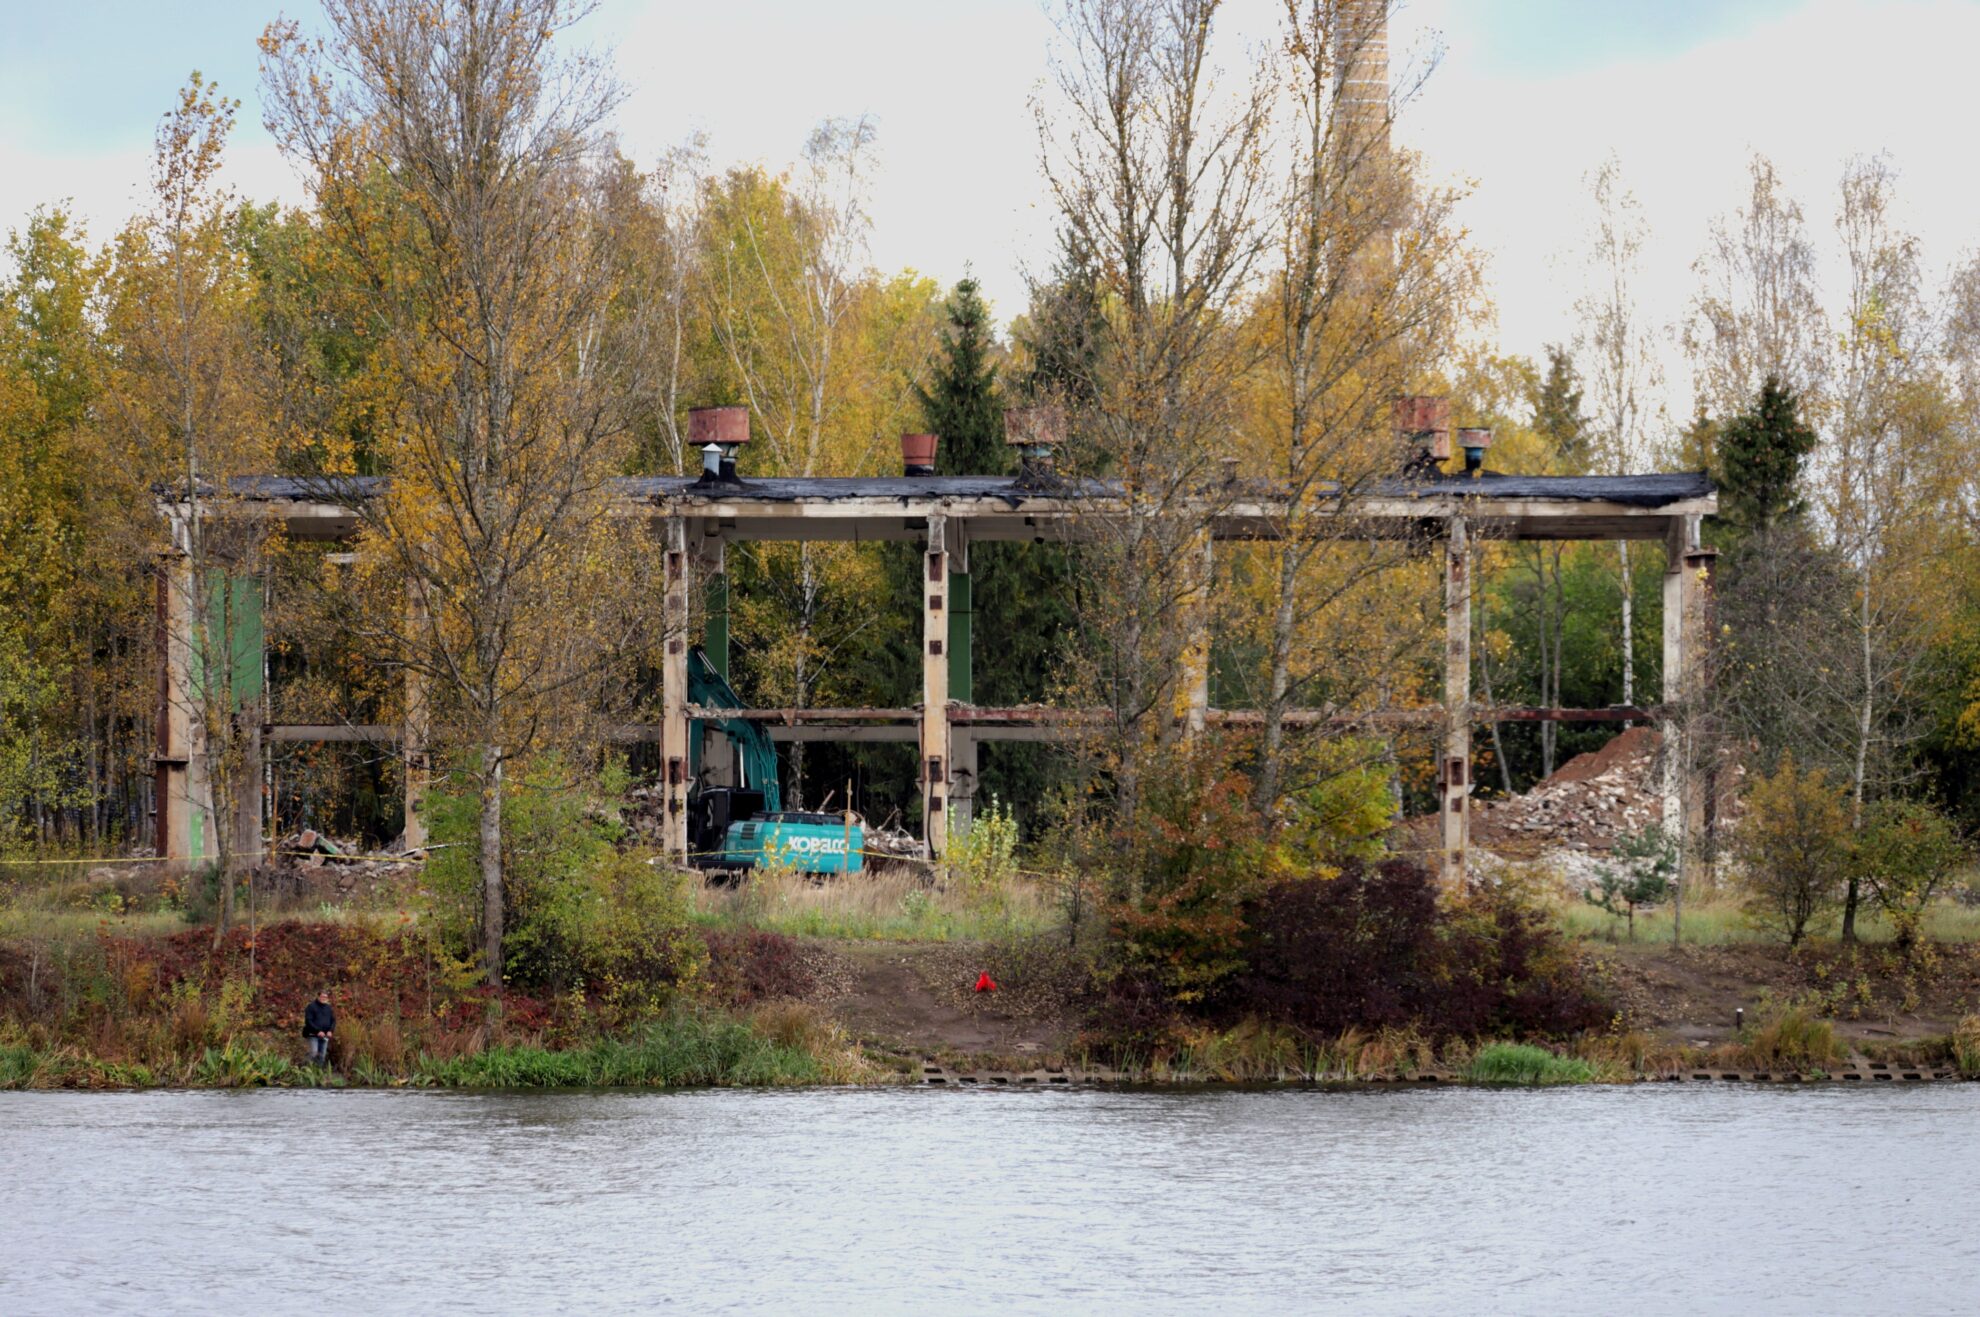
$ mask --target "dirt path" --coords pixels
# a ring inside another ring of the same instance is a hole
[[[1782,947],[1760,944],[1697,946],[1583,944],[1628,1027],[1673,1043],[1718,1044],[1734,1038],[1738,1010],[1750,1026],[1772,1005],[1793,1001],[1815,1005],[1846,1045],[1867,1050],[1878,1043],[1945,1036],[1960,1017],[1980,1009],[1980,944],[1943,948],[1927,973],[1907,975],[1874,950],[1851,953],[1827,947],[1791,955]],[[1077,1050],[1090,989],[1067,956],[1047,946],[1030,950],[962,943],[859,943],[818,941],[807,944],[820,972],[812,1000],[866,1044],[904,1057],[1011,1061],[1058,1057]],[[1000,984],[995,993],[971,992],[978,975],[987,971]]]
[[[1693,946],[1592,944],[1591,955],[1631,1027],[1677,1041],[1719,1043],[1734,1036],[1736,1011],[1743,1009],[1751,1025],[1767,1001],[1820,1003],[1819,1013],[1833,1021],[1837,1035],[1850,1044],[1941,1036],[1980,1004],[1980,949],[1968,945],[1939,949],[1930,968],[1908,973],[1886,953],[1874,948],[1855,953],[1827,946],[1792,955],[1780,946],[1764,944]]]
[[[1026,972],[1024,965],[999,964],[1000,955],[971,944],[820,943],[834,965],[822,978],[831,985],[817,1004],[832,1012],[857,1038],[915,1056],[1034,1057],[1058,1053],[1072,1040],[1074,1019],[1048,975]],[[988,971],[999,984],[997,992],[972,992],[977,976]]]

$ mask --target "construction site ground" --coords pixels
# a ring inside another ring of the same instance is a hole
[[[1980,1011],[1980,943],[1937,945],[1925,960],[1907,963],[1887,946],[1848,948],[1827,941],[1792,952],[1778,943],[1741,943],[1713,946],[1583,941],[1586,963],[1618,1007],[1621,1027],[1648,1035],[1662,1045],[1716,1045],[1734,1040],[1741,1011],[1750,1026],[1775,1007],[1798,1003],[1831,1020],[1843,1044],[1869,1056],[1894,1043],[1947,1036],[1961,1017]],[[1076,1048],[1087,1006],[1075,977],[1065,966],[1051,970],[1048,960],[1013,961],[1007,949],[967,944],[830,943],[814,944],[822,966],[812,1003],[834,1015],[854,1037],[883,1051],[911,1056],[1005,1064],[1065,1055]],[[988,971],[998,983],[995,993],[972,992],[979,974]]]

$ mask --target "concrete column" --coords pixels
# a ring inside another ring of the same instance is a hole
[[[1194,561],[1189,567],[1198,577],[1192,584],[1191,635],[1184,654],[1185,679],[1186,683],[1184,721],[1186,734],[1193,737],[1202,733],[1206,726],[1209,702],[1211,659],[1211,620],[1215,565],[1214,539],[1206,529],[1198,533]]]
[[[1662,823],[1666,833],[1679,839],[1682,878],[1690,880],[1702,855],[1701,841],[1706,809],[1706,765],[1700,763],[1700,722],[1703,712],[1707,671],[1710,583],[1714,551],[1699,546],[1700,520],[1697,516],[1672,517],[1667,534],[1662,596],[1663,718],[1663,780]]]
[[[663,851],[682,863],[687,857],[687,800],[690,783],[689,721],[687,711],[690,562],[687,545],[688,528],[686,518],[674,514],[665,521],[663,609],[663,644],[662,775],[664,795]]]
[[[946,599],[949,565],[947,519],[939,513],[928,518],[924,569],[922,579],[923,688],[919,747],[925,841],[930,859],[939,858],[946,846],[946,808],[949,800],[950,732],[947,706],[949,697],[948,618]]]
[[[405,720],[402,739],[402,757],[404,818],[402,845],[406,851],[424,850],[429,839],[423,808],[430,785],[430,709],[427,676],[409,663],[404,674]],[[408,580],[406,622],[408,649],[416,653],[423,648],[430,621],[423,581]]]
[[[973,823],[974,805],[980,786],[980,742],[975,734],[966,730],[951,730],[950,802],[956,837],[965,836]]]
[[[161,554],[156,569],[156,610],[155,641],[158,664],[154,766],[154,846],[160,858],[193,859],[192,826],[193,693],[192,688],[192,577],[189,557],[175,549]]]
[[[1447,885],[1457,886],[1465,880],[1469,835],[1469,800],[1471,788],[1471,602],[1468,555],[1468,527],[1462,514],[1450,518],[1445,555],[1446,670],[1445,691],[1446,730],[1440,774],[1442,814],[1442,878]]]

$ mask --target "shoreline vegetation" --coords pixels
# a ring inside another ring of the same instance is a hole
[[[1493,1086],[1620,1084],[1698,1073],[1761,1072],[1819,1082],[1861,1060],[1980,1078],[1980,1015],[1958,1015],[1948,1030],[1888,1038],[1844,1037],[1830,1018],[1897,1011],[1904,1001],[1879,1003],[1868,981],[1916,997],[1919,957],[1860,947],[1855,978],[1826,963],[1819,948],[1747,948],[1800,966],[1829,992],[1757,990],[1741,1025],[1715,1041],[1684,1040],[1631,1023],[1619,1009],[1605,1025],[1552,1037],[1436,1035],[1412,1024],[1322,1032],[1250,1018],[1178,1028],[1138,1045],[1131,1028],[1096,1029],[1120,1004],[1046,919],[1036,892],[998,911],[966,910],[934,888],[905,915],[873,893],[772,881],[753,894],[709,886],[689,900],[697,945],[662,997],[598,983],[549,999],[490,993],[438,956],[406,912],[327,908],[214,939],[179,912],[28,909],[16,901],[0,918],[0,1090],[309,1087],[445,1090],[654,1089],[911,1084],[935,1061],[951,1071],[1044,1072],[1139,1086],[1448,1083]],[[1055,1045],[968,1050],[932,1038],[884,1037],[847,1012],[824,980],[845,975],[848,951],[908,961],[948,952],[934,972],[957,978],[950,965],[994,964],[1018,1015],[1038,1010],[1072,1023]],[[1614,991],[1618,969],[1719,951],[1607,939],[1565,902],[1557,916],[1578,952],[1576,975]],[[339,1028],[329,1070],[306,1067],[292,1016],[324,981],[338,994]],[[1926,961],[1970,961],[1972,944],[1927,940]],[[1949,907],[1943,922],[1956,930],[1968,912]],[[1686,920],[1713,929],[1709,906]],[[1727,918],[1717,932],[1736,939],[1739,926]],[[807,941],[777,930],[803,927]]]
[[[1661,902],[1597,910],[1542,865],[1510,866],[1458,889],[1377,845],[1296,853],[1240,816],[1192,823],[1200,805],[1236,809],[1244,797],[1217,780],[1162,803],[1178,820],[1130,858],[1145,878],[1138,897],[1093,858],[1040,847],[1021,868],[1014,823],[990,811],[940,865],[902,864],[829,880],[771,867],[734,877],[675,870],[641,847],[615,782],[524,784],[511,811],[508,946],[502,987],[489,986],[479,953],[477,873],[463,848],[438,848],[423,864],[284,860],[244,875],[230,896],[245,920],[216,935],[217,873],[10,868],[0,891],[0,1089],[311,1086],[435,1089],[557,1089],[906,1084],[977,1073],[1014,1083],[1245,1084],[1429,1081],[1499,1086],[1571,1085],[1746,1072],[1817,1079],[1875,1062],[1980,1078],[1980,912],[1948,890],[1902,928],[1865,915],[1850,942],[1817,917],[1790,943],[1744,893],[1699,891],[1685,903],[1685,944],[1676,946]],[[304,1068],[300,1011],[326,987],[338,1012],[329,1072]],[[471,802],[449,791],[433,801],[443,838],[469,829]],[[1233,842],[1213,849],[1178,843],[1206,827]]]
[[[611,1090],[904,1086],[918,1077],[898,1056],[870,1052],[809,1012],[761,1017],[695,1014],[659,1022],[628,1038],[599,1037],[569,1048],[507,1043],[451,1058],[422,1054],[390,1069],[366,1058],[344,1068],[317,1069],[294,1059],[293,1050],[255,1036],[207,1047],[175,1067],[100,1060],[68,1044],[42,1048],[19,1042],[0,1043],[0,1091],[100,1091],[292,1088],[446,1091]],[[1559,1050],[1535,1044],[1498,1041],[1433,1046],[1419,1037],[1348,1037],[1318,1046],[1287,1040],[1283,1049],[1246,1050],[1244,1038],[1214,1037],[1204,1047],[1158,1063],[1123,1062],[1092,1069],[1076,1058],[1024,1062],[1025,1067],[1072,1075],[1063,1085],[1165,1088],[1302,1086],[1327,1089],[1427,1085],[1523,1088],[1651,1083],[1693,1075],[1723,1079],[1771,1078],[1812,1084],[1839,1080],[1847,1064],[1840,1048],[1783,1046],[1780,1035],[1809,1029],[1806,1019],[1792,1012],[1761,1027],[1750,1041],[1705,1048],[1651,1048],[1630,1037],[1584,1039]],[[1876,1050],[1878,1071],[1890,1067],[1980,1081],[1980,1019],[1967,1018],[1952,1035],[1916,1039]]]

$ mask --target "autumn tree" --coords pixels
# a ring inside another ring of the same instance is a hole
[[[895,436],[918,420],[913,387],[934,342],[934,287],[912,276],[881,277],[870,265],[867,199],[877,134],[870,120],[826,120],[808,139],[801,164],[791,178],[772,177],[757,169],[737,170],[712,184],[704,204],[704,285],[709,319],[723,359],[725,385],[752,413],[752,443],[743,456],[744,470],[796,476],[865,476],[898,462]],[[776,704],[807,708],[834,685],[856,677],[854,656],[881,643],[897,612],[871,606],[888,592],[883,561],[853,545],[806,542],[745,545],[730,557],[738,588],[730,609],[758,697]],[[789,798],[798,806],[807,798],[807,749],[800,742],[789,749]]]
[[[1469,300],[1471,271],[1450,219],[1457,196],[1418,184],[1409,159],[1389,146],[1393,118],[1421,81],[1420,73],[1392,92],[1386,39],[1390,10],[1388,0],[1287,0],[1274,75],[1282,84],[1289,162],[1276,215],[1267,294],[1261,301],[1257,328],[1264,340],[1262,471],[1286,498],[1287,514],[1268,553],[1270,623],[1262,698],[1263,724],[1254,799],[1261,812],[1272,813],[1287,782],[1310,786],[1287,738],[1287,714],[1302,704],[1354,704],[1374,674],[1391,671],[1422,636],[1402,633],[1388,646],[1361,621],[1338,643],[1326,643],[1329,616],[1352,613],[1351,601],[1381,576],[1416,556],[1407,544],[1346,547],[1327,529],[1374,480],[1397,474],[1391,404],[1447,354]]]
[[[320,477],[327,493],[354,503],[363,519],[362,550],[378,574],[407,583],[409,606],[350,618],[350,625],[430,688],[435,732],[454,747],[478,786],[482,967],[491,986],[502,983],[505,914],[502,816],[505,770],[569,713],[558,698],[580,689],[625,646],[627,628],[608,605],[620,597],[605,485],[625,461],[625,419],[610,363],[627,348],[622,323],[609,314],[620,262],[601,193],[611,162],[603,125],[618,95],[597,61],[559,48],[584,7],[564,0],[329,0],[327,38],[309,39],[294,23],[275,23],[261,40],[270,130],[308,174],[322,227],[339,251],[334,284],[377,335],[379,385],[388,396],[387,487],[370,495],[334,470]]]
[[[1932,368],[1933,325],[1924,307],[1916,241],[1892,222],[1894,175],[1886,157],[1854,159],[1845,171],[1837,221],[1851,280],[1835,381],[1834,440],[1823,503],[1837,551],[1850,565],[1854,589],[1852,644],[1822,676],[1851,706],[1852,748],[1848,768],[1852,823],[1861,826],[1866,803],[1909,773],[1908,755],[1927,730],[1927,713],[1916,698],[1935,656],[1930,640],[1939,554],[1948,546],[1939,529],[1967,455],[1952,445],[1941,384]],[[1852,937],[1861,889],[1852,876],[1845,901],[1843,934]]]
[[[271,450],[262,416],[263,371],[251,334],[252,283],[233,231],[236,201],[216,178],[238,106],[195,72],[158,128],[154,150],[152,207],[118,235],[110,278],[108,329],[117,349],[107,394],[131,469],[175,491],[164,572],[171,608],[183,619],[184,635],[164,658],[174,673],[172,719],[183,721],[187,767],[182,776],[194,839],[211,845],[219,875],[216,939],[231,924],[236,866],[259,846],[260,533],[224,515],[231,477],[265,467]]]
[[[1639,202],[1624,183],[1619,162],[1612,157],[1592,173],[1589,185],[1595,213],[1595,229],[1589,252],[1589,288],[1576,304],[1581,324],[1577,347],[1587,372],[1597,465],[1603,472],[1619,474],[1636,470],[1646,456],[1656,391],[1663,381],[1653,332],[1640,301],[1641,260],[1647,230]],[[1620,596],[1621,704],[1635,703],[1635,585],[1628,540],[1617,542]]]
[[[694,458],[685,452],[686,411],[709,401],[714,352],[705,311],[707,241],[702,227],[709,186],[706,138],[698,133],[664,153],[655,166],[642,174],[622,159],[608,173],[604,196],[610,222],[619,235],[616,307],[628,345],[614,364],[636,436],[638,469],[653,473],[680,474],[693,468]]]
[[[1230,331],[1263,255],[1269,182],[1259,160],[1267,128],[1269,91],[1263,81],[1221,86],[1212,54],[1218,0],[1068,0],[1055,13],[1058,32],[1048,89],[1036,106],[1046,182],[1063,225],[1090,254],[1103,325],[1092,353],[1063,363],[1080,374],[1061,401],[1071,404],[1072,468],[1110,477],[1122,513],[1093,521],[1103,534],[1080,551],[1092,589],[1109,606],[1088,611],[1079,672],[1069,684],[1108,711],[1105,730],[1091,748],[1111,782],[1116,819],[1130,821],[1140,805],[1146,753],[1177,739],[1192,683],[1203,680],[1211,583],[1205,570],[1205,490],[1234,428],[1235,386],[1258,353]]]
[[[1785,756],[1772,774],[1755,778],[1747,793],[1744,819],[1735,834],[1734,855],[1746,872],[1750,908],[1757,918],[1780,931],[1790,946],[1798,945],[1813,924],[1829,915],[1839,903],[1843,874],[1849,863],[1849,829],[1844,795],[1821,769],[1799,769],[1792,755]]]
[[[1696,392],[1708,414],[1724,418],[1745,409],[1771,376],[1808,404],[1819,403],[1825,378],[1827,324],[1816,291],[1817,256],[1799,203],[1786,191],[1772,161],[1756,153],[1750,161],[1748,200],[1730,215],[1713,222],[1706,252],[1693,265],[1701,283],[1683,332],[1683,345],[1693,367]]]

